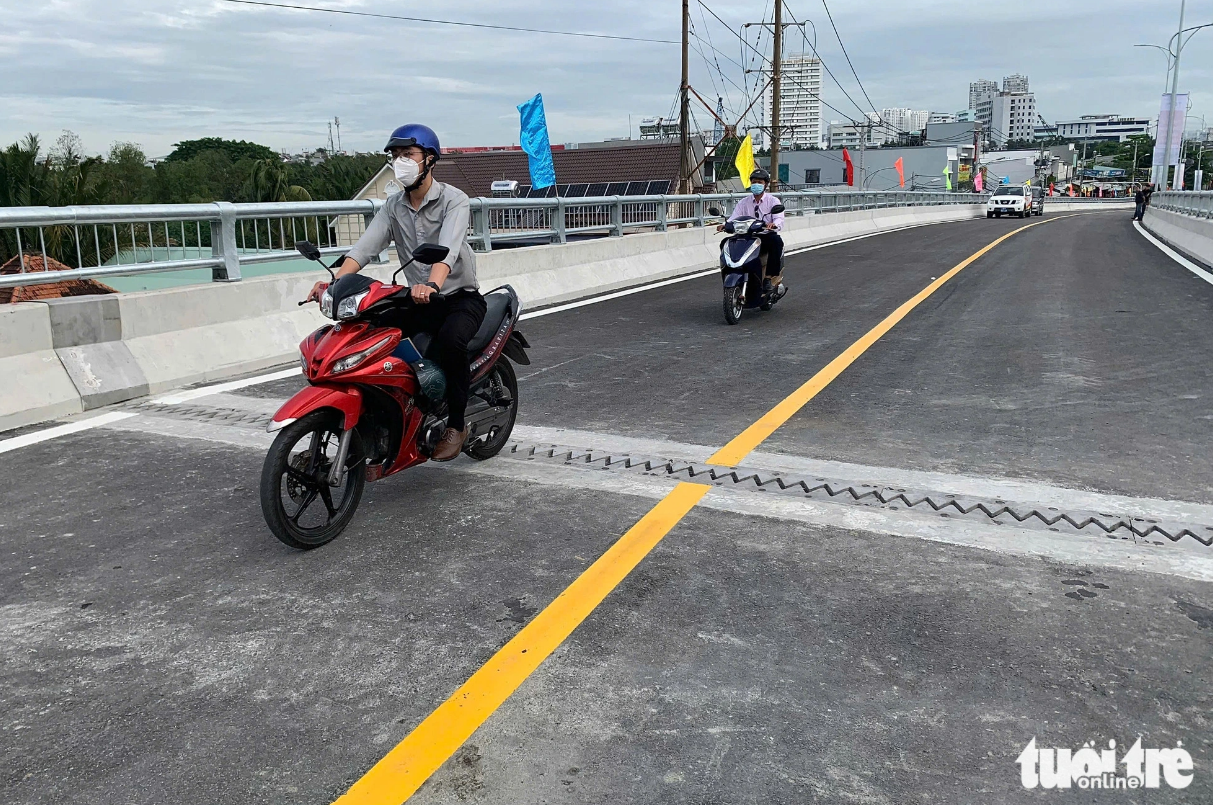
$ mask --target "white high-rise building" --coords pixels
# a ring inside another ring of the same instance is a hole
[[[997,146],[1003,146],[1009,140],[1034,140],[1037,120],[1035,96],[1029,90],[1029,79],[1020,73],[1004,77],[1001,91],[995,82],[984,79],[971,83],[969,91],[969,108],[975,111],[975,117],[987,139]]]
[[[985,79],[981,79],[971,83],[969,90],[969,103],[967,108],[971,109],[978,110],[982,101],[990,95],[995,94],[1000,90],[996,82]]]
[[[819,146],[822,138],[821,98],[822,82],[822,63],[814,57],[794,56],[783,59],[780,94],[780,110],[781,148],[806,148]],[[768,88],[762,103],[769,109],[772,90]]]
[[[887,125],[891,139],[895,139],[897,134],[903,132],[919,132],[923,130],[928,122],[931,113],[926,110],[914,110],[906,108],[886,108],[881,111],[880,116]]]
[[[1029,82],[1026,76],[1019,74],[1003,77],[1002,92],[1015,93],[1029,93]]]
[[[1034,140],[1037,119],[1035,95],[1028,92],[1000,92],[992,98],[991,115],[988,127],[984,129],[988,134],[988,139],[999,146],[1005,145],[1008,140]]]

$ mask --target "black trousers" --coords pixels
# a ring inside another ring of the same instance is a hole
[[[473,290],[460,290],[445,296],[434,295],[428,304],[410,306],[399,311],[398,317],[389,324],[400,328],[406,337],[425,332],[433,336],[425,356],[435,361],[446,375],[446,399],[448,406],[448,427],[458,430],[465,428],[465,415],[470,383],[470,362],[467,345],[479,328],[486,314],[486,304],[482,294]]]
[[[766,277],[776,277],[782,275],[782,259],[784,247],[784,243],[780,235],[773,231],[768,231],[761,236],[761,250],[767,254]]]

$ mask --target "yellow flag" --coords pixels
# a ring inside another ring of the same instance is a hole
[[[755,169],[756,165],[753,154],[753,145],[751,135],[748,133],[740,145],[735,158],[735,165],[739,173],[739,177],[744,187],[748,185],[750,176]]]

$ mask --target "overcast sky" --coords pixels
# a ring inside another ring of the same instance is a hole
[[[327,120],[339,115],[346,150],[378,150],[393,126],[423,120],[438,131],[445,145],[512,144],[519,138],[516,104],[542,91],[553,143],[624,137],[641,117],[669,113],[677,93],[680,63],[678,46],[472,29],[237,5],[217,0],[0,0],[0,144],[36,131],[49,144],[66,128],[80,134],[89,153],[103,152],[114,140],[139,142],[151,156],[165,155],[177,140],[206,136],[246,139],[293,151],[327,142]],[[1099,113],[1156,116],[1166,68],[1163,52],[1131,47],[1138,42],[1165,43],[1178,25],[1179,0],[1036,0],[1008,5],[956,0],[834,0],[830,7],[859,76],[876,108],[900,106],[953,112],[966,106],[969,81],[1027,73],[1041,112],[1049,121]],[[426,4],[365,0],[296,0],[305,5],[488,23],[678,40],[680,1],[455,0]],[[731,61],[744,61],[738,36],[691,2],[696,31],[713,66],[692,52],[692,84],[708,99],[717,95],[712,83],[727,85],[732,106],[741,108],[743,74]],[[1192,91],[1193,112],[1213,125],[1213,28],[1197,34],[1183,55],[1180,91]],[[818,0],[791,0],[789,13],[816,24],[819,52],[852,97],[866,107]],[[734,27],[770,14],[770,0],[714,0],[708,5]],[[827,80],[822,98],[840,111],[825,110],[827,119],[860,114],[839,88]],[[1188,0],[1187,25],[1213,22],[1213,0]],[[710,128],[710,117],[700,109],[695,114],[702,128]]]

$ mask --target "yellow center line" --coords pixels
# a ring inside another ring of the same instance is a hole
[[[966,267],[1009,238],[1032,227],[1051,222],[1057,218],[1026,225],[1010,232],[987,245],[932,282],[916,295],[900,306],[876,326],[845,350],[811,378],[709,458],[708,463],[734,467],[786,422],[916,307]]]
[[[571,633],[693,507],[711,487],[702,484],[680,483],[475,673],[337,801],[338,805],[368,804],[397,805],[413,794]]]
[[[398,805],[408,799],[500,706],[664,538],[702,498],[711,486],[681,482],[643,517],[448,698],[336,801],[335,805]],[[1069,215],[1023,226],[995,240],[943,275],[899,308],[794,392],[710,458],[708,462],[733,466],[767,438],[908,313],[961,270],[1010,237],[1029,228]]]

